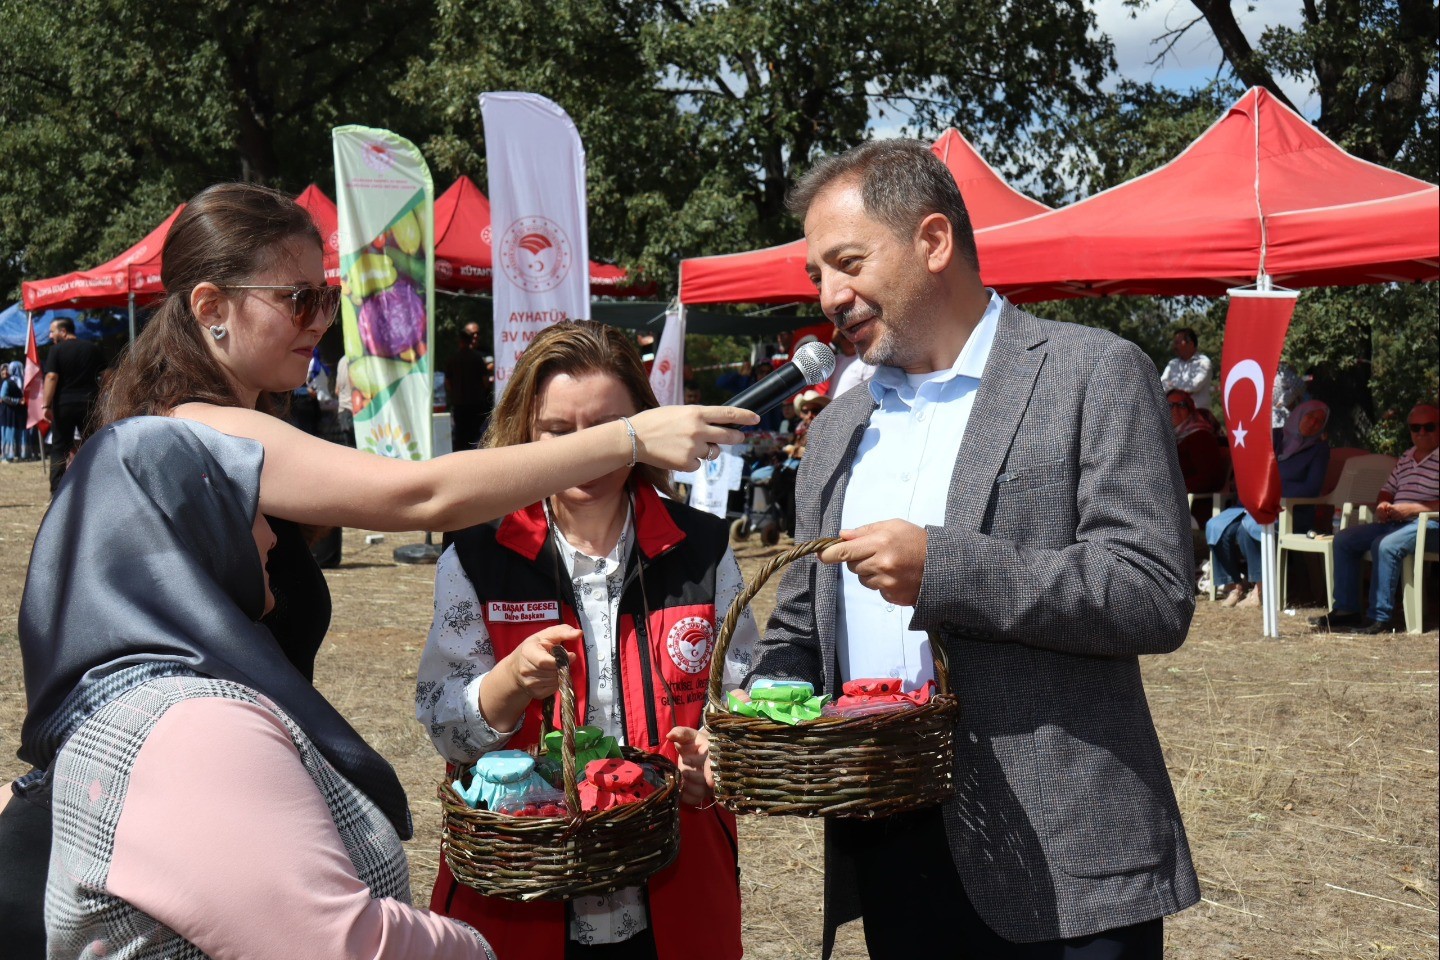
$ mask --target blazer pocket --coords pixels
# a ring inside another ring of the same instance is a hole
[[[1173,847],[1173,832],[1167,809],[1132,765],[1141,757],[1118,755],[1114,747],[1135,740],[1123,703],[1097,704],[1099,711],[1111,706],[1122,716],[1112,715],[1100,727],[1114,726],[1113,736],[1098,735],[1112,731],[1086,729],[1083,737],[1058,725],[1043,725],[1034,733],[1038,758],[1047,857],[1066,874],[1083,878],[1099,878],[1146,871],[1161,865]]]
[[[1024,464],[1009,466],[996,477],[995,489],[1002,492],[1009,491],[1015,492],[1049,486],[1070,481],[1072,474],[1065,464],[1053,463],[1039,464]]]

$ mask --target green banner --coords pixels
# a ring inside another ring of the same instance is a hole
[[[358,448],[398,459],[421,460],[432,457],[434,270],[433,183],[426,163],[415,145],[389,131],[352,125],[332,130],[337,189],[344,345],[357,404],[353,418]]]

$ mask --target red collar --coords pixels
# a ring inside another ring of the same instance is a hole
[[[685,539],[685,534],[675,522],[666,508],[659,493],[648,484],[638,484],[634,487],[637,539],[637,543],[646,558],[654,558],[675,548]],[[543,503],[537,502],[503,518],[497,532],[497,542],[532,561],[537,559],[549,532]]]

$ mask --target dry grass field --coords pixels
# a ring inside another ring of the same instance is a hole
[[[1175,654],[1145,661],[1146,685],[1201,877],[1204,902],[1167,923],[1168,955],[1179,958],[1328,958],[1434,958],[1437,950],[1437,634],[1375,638],[1309,634],[1302,616],[1282,616],[1280,640],[1261,640],[1258,611],[1223,610],[1201,601],[1186,645]],[[330,636],[318,662],[317,684],[366,737],[395,764],[410,794],[418,836],[408,845],[417,902],[426,902],[438,855],[438,806],[433,789],[441,766],[410,710],[415,669],[431,614],[431,569],[393,565],[390,551],[420,536],[388,534],[383,544],[365,546],[362,531],[346,531],[345,565],[328,573],[336,608]],[[746,955],[763,960],[819,956],[821,886],[819,825],[805,820],[746,818],[741,823]],[[37,465],[0,466],[0,782],[24,771],[14,756],[25,700],[14,624],[30,545],[47,498]],[[866,955],[858,928],[844,930],[837,956],[852,960]],[[752,543],[737,549],[748,570],[773,552]],[[773,600],[773,583],[755,602],[762,619]]]

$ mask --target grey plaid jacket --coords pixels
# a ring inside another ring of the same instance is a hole
[[[941,636],[961,708],[957,731],[956,796],[943,811],[951,852],[967,894],[986,923],[1012,942],[1030,942],[1083,936],[1177,912],[1200,899],[1185,834],[1142,686],[1138,656],[1173,651],[1184,641],[1194,607],[1190,532],[1175,444],[1153,365],[1135,345],[1103,331],[1037,319],[1006,302],[952,477],[944,526],[928,526],[925,568],[911,627]],[[757,649],[751,675],[809,680],[833,695],[839,684],[836,640],[839,570],[807,558],[786,568],[766,635]],[[796,485],[797,542],[837,533],[852,459],[875,403],[863,385],[833,401],[814,423]],[[837,924],[859,916],[848,863],[827,855],[826,956]]]

